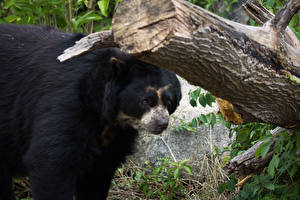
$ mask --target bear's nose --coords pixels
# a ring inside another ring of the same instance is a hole
[[[157,124],[157,128],[161,130],[163,130],[167,128],[168,127],[169,119],[167,118],[165,119],[159,119],[156,124]]]

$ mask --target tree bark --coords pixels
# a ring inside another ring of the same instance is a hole
[[[263,122],[294,129],[300,128],[300,53],[298,49],[299,41],[285,42],[284,31],[290,19],[299,8],[299,0],[290,0],[284,8],[261,27],[253,27],[240,24],[224,19],[190,3],[182,0],[125,0],[119,7],[114,17],[112,29],[115,42],[119,44],[122,51],[138,56],[142,60],[168,69],[183,77],[191,83],[200,86],[215,95],[231,102],[234,106],[236,111],[241,114],[244,122]]]

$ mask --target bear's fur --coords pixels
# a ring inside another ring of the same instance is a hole
[[[178,105],[181,98],[180,85],[176,76],[168,71],[140,61],[131,56],[125,54],[116,48],[108,48],[94,51],[74,59],[61,63],[56,59],[65,49],[71,46],[83,36],[65,33],[55,29],[33,26],[5,25],[1,24],[0,29],[0,177],[0,200],[13,200],[12,177],[28,175],[32,186],[33,199],[38,200],[72,200],[74,195],[77,200],[96,200],[105,199],[115,170],[133,150],[134,142],[139,130],[144,129],[157,134],[163,131],[167,127],[169,114],[173,113]]]

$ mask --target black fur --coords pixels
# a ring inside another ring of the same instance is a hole
[[[61,63],[56,59],[65,49],[73,45],[83,35],[73,35],[53,29],[32,26],[0,25],[0,191],[0,200],[15,200],[12,189],[12,177],[28,175],[32,186],[33,198],[37,200],[72,200],[75,194],[77,200],[97,200],[106,198],[108,189],[115,170],[119,165],[132,150],[138,131],[131,127],[117,122],[118,112],[123,111],[134,118],[140,118],[149,108],[141,105],[139,101],[146,95],[145,87],[150,85],[156,89],[169,84],[173,85],[164,94],[162,99],[169,112],[173,113],[178,105],[181,96],[179,83],[175,75],[167,71],[143,62],[122,53],[116,48],[109,48],[95,51],[75,59]],[[117,58],[118,63],[110,62],[111,57]]]

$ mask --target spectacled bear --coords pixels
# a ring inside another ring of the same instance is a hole
[[[124,54],[117,48],[108,48],[94,51],[74,59],[61,63],[56,59],[65,49],[73,45],[82,35],[65,33],[55,29],[35,26],[7,25],[1,24],[0,29],[0,175],[0,200],[11,200],[15,199],[12,188],[12,177],[28,175],[32,186],[32,192],[34,200],[70,200],[74,197],[78,200],[96,200],[105,199],[115,170],[133,150],[134,142],[138,132],[143,129],[159,135],[168,125],[169,114],[173,113],[178,105],[181,98],[180,85],[175,75],[168,71],[140,61],[129,55]]]

